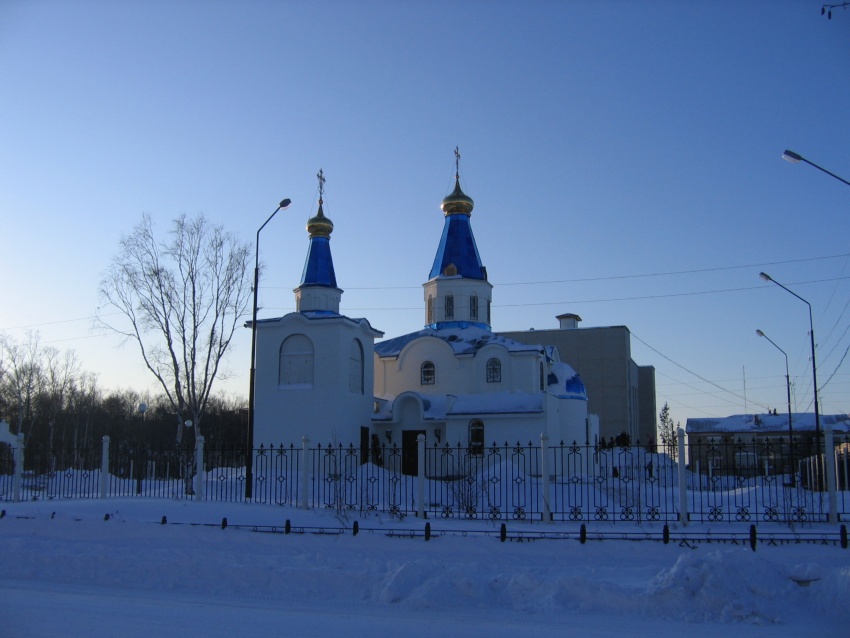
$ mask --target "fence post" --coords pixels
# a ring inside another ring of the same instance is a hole
[[[424,434],[419,434],[417,437],[418,459],[417,495],[417,518],[424,518],[425,484],[425,440],[426,438]]]
[[[22,479],[24,460],[24,433],[19,433],[16,438],[17,444],[13,451],[14,457],[13,495],[13,500],[20,503],[22,495]]]
[[[685,431],[681,428],[677,428],[678,461],[679,487],[679,514],[681,523],[686,526],[689,521],[687,498],[687,472],[685,460]]]
[[[301,509],[305,510],[309,509],[308,496],[308,489],[309,485],[308,481],[309,477],[309,467],[311,460],[309,449],[309,445],[310,441],[308,437],[302,435],[302,454],[301,477],[301,484],[300,488],[301,498]]]
[[[544,431],[540,436],[541,442],[541,451],[540,464],[542,480],[541,488],[543,493],[543,510],[541,514],[543,522],[552,522],[552,518],[550,506],[550,490],[548,464],[548,447],[549,437]]]
[[[834,436],[832,425],[828,423],[824,428],[824,459],[826,479],[828,494],[829,513],[828,514],[828,523],[835,524],[838,522],[837,511],[837,493],[836,478],[835,459]]]
[[[100,479],[100,498],[105,498],[107,497],[109,469],[109,454],[110,436],[104,435],[102,441],[102,455]]]
[[[203,501],[205,498],[204,490],[205,486],[204,449],[205,440],[203,436],[199,435],[196,440],[195,451],[195,463],[196,467],[195,482],[195,492],[196,500]]]

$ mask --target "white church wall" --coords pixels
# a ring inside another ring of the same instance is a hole
[[[302,436],[307,436],[313,444],[360,444],[360,426],[368,426],[373,403],[374,362],[372,357],[373,339],[370,326],[365,321],[359,324],[341,317],[313,320],[293,312],[277,322],[263,322],[258,325],[255,426],[255,445],[300,445]],[[281,347],[286,339],[295,334],[305,335],[313,345],[311,382],[293,384],[281,383],[280,372]],[[362,347],[362,385],[354,392],[351,388],[351,343],[356,339]]]
[[[490,325],[490,319],[488,310],[492,295],[492,285],[485,280],[465,279],[459,276],[441,276],[431,280],[423,285],[423,293],[426,309],[426,325],[441,322],[470,322]],[[453,310],[450,317],[446,315],[446,298],[451,294],[453,301]],[[477,311],[473,314],[471,310],[471,299],[473,295],[477,298]],[[431,317],[427,312],[429,297],[431,298]]]

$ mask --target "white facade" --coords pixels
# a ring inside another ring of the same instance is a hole
[[[320,198],[319,214],[308,222],[311,244],[300,286],[296,290],[297,313],[258,322],[254,445],[298,445],[304,435],[314,444],[371,447],[388,445],[402,448],[402,465],[415,462],[416,436],[424,433],[429,445],[459,445],[480,451],[492,444],[538,444],[543,433],[554,443],[594,444],[598,438],[598,418],[587,413],[587,395],[581,379],[552,346],[522,344],[492,332],[490,313],[492,285],[488,281],[469,224],[473,203],[456,182],[455,191],[443,200],[445,225],[430,276],[424,285],[425,329],[375,344],[374,339],[384,336],[364,319],[352,319],[338,314],[342,290],[337,288],[329,247],[333,224],[323,216]]]
[[[308,437],[313,444],[357,445],[360,440],[360,428],[369,426],[373,405],[374,339],[383,335],[372,328],[367,319],[353,319],[336,314],[300,313],[296,312],[277,319],[259,321],[257,327],[257,359],[254,446],[300,445],[303,436]]]
[[[546,433],[552,442],[594,443],[598,427],[596,419],[587,413],[587,401],[582,384],[569,366],[558,361],[557,349],[519,344],[477,327],[438,330],[428,329],[403,337],[382,342],[376,345],[375,388],[379,410],[373,418],[374,429],[382,433],[381,439],[401,445],[405,439],[404,432],[424,433],[429,444],[467,445],[476,440],[486,445],[538,442],[541,434]]]

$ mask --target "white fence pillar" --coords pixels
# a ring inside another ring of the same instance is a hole
[[[13,454],[14,470],[12,485],[12,500],[17,502],[21,500],[22,479],[23,467],[24,435],[20,433],[16,435],[11,433],[8,422],[0,420],[0,443],[5,443],[10,445]]]
[[[311,457],[309,449],[309,445],[310,441],[308,437],[304,436],[302,438],[302,453],[301,476],[301,484],[300,488],[301,500],[301,509],[307,510],[309,507],[308,497],[309,491],[309,468],[311,461]]]
[[[106,434],[102,440],[102,454],[100,480],[100,487],[99,494],[100,498],[106,498],[108,494],[109,466],[109,453],[110,437]]]
[[[541,452],[540,462],[541,476],[541,488],[543,495],[543,509],[541,516],[543,522],[552,522],[550,502],[550,487],[548,465],[548,461],[549,437],[545,432],[540,434],[541,444],[540,450]]]
[[[823,461],[825,465],[826,485],[828,492],[828,501],[829,507],[828,522],[835,525],[838,521],[837,504],[837,494],[834,439],[832,425],[826,424],[824,430],[824,457]]]
[[[687,471],[685,459],[685,431],[681,428],[677,428],[678,461],[679,485],[679,512],[680,520],[683,525],[687,525],[689,521],[687,498]]]
[[[16,435],[16,443],[13,452],[14,463],[13,488],[13,500],[19,503],[22,499],[22,480],[24,461],[24,433]]]
[[[417,487],[417,518],[424,518],[425,484],[425,440],[426,438],[424,434],[419,434],[417,437],[418,466]]]
[[[196,440],[195,451],[195,463],[196,467],[194,491],[196,500],[201,501],[205,500],[205,486],[204,449],[205,440],[203,436],[199,435]]]

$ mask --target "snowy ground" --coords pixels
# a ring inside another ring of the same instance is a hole
[[[5,636],[370,636],[530,636],[581,635],[592,636],[846,636],[850,634],[850,551],[835,544],[759,544],[754,553],[747,544],[699,544],[691,547],[654,541],[544,540],[500,543],[497,524],[432,521],[434,529],[488,529],[490,537],[448,534],[430,539],[387,537],[385,529],[405,527],[423,532],[423,521],[372,516],[359,518],[360,534],[350,533],[355,516],[342,521],[331,512],[310,512],[272,506],[156,500],[128,499],[0,503],[6,514],[0,521],[0,635]],[[249,525],[282,525],[287,518],[294,525],[349,530],[340,535],[257,533]],[[509,525],[511,531],[574,529],[570,527],[526,523]],[[660,534],[660,526],[641,530]],[[595,531],[613,531],[610,524]]]

